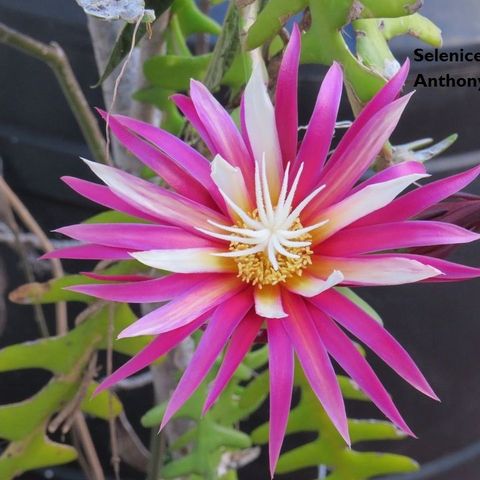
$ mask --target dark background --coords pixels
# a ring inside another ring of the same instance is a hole
[[[422,397],[392,374],[386,366],[372,358],[375,367],[393,395],[399,408],[419,438],[376,447],[407,454],[425,465],[421,473],[401,478],[444,480],[448,479],[477,480],[480,476],[480,366],[479,281],[464,283],[397,287],[385,289],[363,289],[359,293],[381,313],[389,329],[414,357],[443,401],[440,405]],[[81,221],[94,212],[92,205],[72,194],[58,179],[64,174],[87,178],[90,174],[77,157],[89,155],[80,132],[51,71],[44,64],[0,44],[0,152],[5,177],[46,230]],[[480,93],[474,89],[430,89],[420,88],[395,133],[394,144],[431,136],[439,140],[454,132],[461,134],[458,143],[439,160],[431,161],[431,169],[437,177],[455,173],[479,162],[480,139],[479,135]],[[74,1],[58,0],[0,0],[0,21],[44,41],[56,40],[64,47],[91,106],[102,105],[100,90],[88,87],[96,82],[97,74],[84,15]],[[462,48],[480,51],[480,1],[427,0],[422,13],[436,22],[444,30],[445,50]],[[29,308],[8,304],[7,316],[0,318],[0,346],[35,338],[36,330]],[[25,385],[26,371],[1,375],[0,403],[23,400],[42,385],[48,377],[36,371]],[[324,69],[316,66],[304,66],[301,70],[301,116],[303,123],[307,122]],[[433,74],[447,71],[458,76],[480,76],[480,64],[451,64],[413,63],[410,85],[418,72]],[[23,283],[17,258],[5,246],[0,246],[0,260],[6,271],[6,292]],[[152,392],[147,389],[127,396],[128,413],[139,415],[151,405]],[[240,472],[243,479],[268,479],[266,455]],[[108,464],[108,432],[103,422],[92,421],[92,426],[102,456]],[[480,246],[461,248],[455,259],[471,265],[480,265]],[[392,42],[399,61],[410,55],[419,43],[408,38]],[[67,479],[83,478],[68,466],[54,471],[54,478]],[[354,416],[379,416],[376,412],[352,403],[348,412]],[[247,427],[251,428],[266,418],[266,409],[256,414]],[[341,114],[342,119],[352,118],[346,103]],[[143,478],[125,469],[123,478]],[[24,475],[25,479],[45,478],[43,473]],[[69,271],[78,271],[79,265],[66,263]],[[470,186],[470,191],[480,193],[480,183]],[[148,442],[148,432],[140,428],[139,433]],[[297,479],[314,477],[310,474],[289,477]]]

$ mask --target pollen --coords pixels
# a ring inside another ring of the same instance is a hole
[[[285,256],[277,252],[275,256],[278,264],[278,268],[274,267],[269,259],[268,254],[264,251],[249,254],[242,256],[234,257],[238,270],[238,278],[247,283],[260,288],[265,285],[275,285],[286,282],[290,278],[296,276],[301,276],[304,270],[312,263],[311,256],[313,252],[308,245],[303,247],[286,247],[286,250],[296,258]],[[232,252],[240,252],[252,246],[239,242],[231,242],[229,249]],[[296,240],[304,242],[309,242],[312,237],[308,232],[296,238]],[[298,218],[291,227],[291,231],[304,229]],[[244,223],[238,223],[239,228],[245,228]],[[257,216],[254,212],[253,219]]]

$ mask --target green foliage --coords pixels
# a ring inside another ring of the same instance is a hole
[[[277,468],[277,473],[286,473],[313,466],[326,465],[331,473],[326,477],[330,480],[366,480],[381,475],[411,472],[417,470],[418,466],[416,462],[404,456],[394,454],[356,451],[348,447],[338,433],[312,391],[301,369],[297,368],[295,374],[295,383],[300,391],[300,400],[297,406],[292,409],[287,426],[287,434],[302,432],[313,432],[319,434],[315,440],[287,452],[280,456]],[[404,435],[395,428],[391,423],[384,421],[360,420],[349,420],[349,428],[353,446],[360,442],[382,440],[400,440]],[[343,396],[348,400],[368,400],[348,378],[340,377]],[[257,443],[264,444],[268,441],[268,423],[257,428],[252,434],[252,440]]]
[[[90,307],[91,310],[82,323],[65,335],[10,346],[0,350],[0,372],[34,368],[48,370],[54,375],[51,379],[39,392],[26,400],[0,407],[0,437],[10,442],[0,457],[0,478],[8,480],[30,469],[67,463],[77,458],[73,447],[53,442],[47,437],[48,425],[53,417],[71,406],[73,412],[78,404],[83,412],[105,419],[122,413],[122,405],[115,395],[105,392],[90,399],[96,385],[88,374],[91,359],[99,349],[107,349],[110,320],[114,336],[136,319],[128,305],[100,305]],[[145,346],[149,339],[144,337],[114,341],[113,349],[121,353],[132,355]]]
[[[161,473],[162,477],[167,479],[187,476],[191,480],[197,479],[212,480],[219,478],[218,469],[222,456],[227,452],[245,449],[251,446],[251,441],[248,435],[238,430],[236,426],[240,420],[247,418],[260,404],[266,396],[264,395],[252,402],[252,382],[256,382],[254,369],[265,365],[267,361],[267,349],[264,347],[249,354],[237,371],[227,387],[214,406],[202,417],[202,407],[207,394],[209,381],[212,381],[215,372],[211,373],[205,381],[174,417],[194,421],[194,426],[176,440],[170,447],[171,454],[182,450],[190,446],[190,453],[172,460],[163,467]],[[160,424],[167,404],[161,404],[146,413],[142,419],[142,424],[147,427],[155,427]],[[237,478],[235,472],[228,472],[228,476],[219,477],[226,480]],[[245,387],[240,383],[252,380],[249,386]],[[263,379],[265,374],[260,374]]]
[[[388,79],[394,69],[391,63],[395,60],[389,49],[387,41],[396,36],[409,33],[432,45],[438,46],[441,42],[440,30],[428,20],[415,13],[422,4],[416,0],[293,0],[269,0],[248,33],[247,46],[251,49],[256,48],[273,39],[280,29],[291,16],[309,8],[311,17],[311,26],[302,41],[302,63],[321,63],[329,65],[336,61],[343,65],[347,82],[358,103],[356,109],[372,98]],[[351,22],[357,31],[358,48],[357,55],[351,53],[342,35],[342,28]]]

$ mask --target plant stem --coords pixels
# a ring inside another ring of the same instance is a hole
[[[46,63],[54,72],[70,107],[79,125],[87,144],[96,160],[106,164],[105,143],[96,120],[87,102],[63,49],[57,43],[45,44],[12,29],[0,22],[0,43],[4,43]]]

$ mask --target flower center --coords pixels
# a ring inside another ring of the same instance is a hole
[[[290,163],[286,168],[279,196],[274,207],[268,183],[265,161],[260,165],[256,164],[255,173],[255,189],[256,209],[248,214],[234,202],[220,189],[221,193],[227,204],[240,219],[233,227],[210,221],[208,222],[226,232],[224,234],[202,229],[198,230],[215,238],[228,241],[229,245],[228,251],[213,254],[216,256],[233,257],[238,267],[238,277],[244,281],[260,287],[264,285],[275,285],[285,281],[294,276],[300,276],[305,268],[311,264],[311,237],[310,232],[324,225],[328,220],[304,227],[300,219],[301,212],[325,186],[323,185],[314,190],[294,208],[292,206],[303,169],[302,163],[287,195],[289,177]]]
[[[262,251],[248,254],[243,254],[251,246],[240,241],[231,241],[229,248],[230,252],[238,252],[243,255],[238,256],[234,259],[238,269],[238,277],[244,282],[259,286],[260,288],[264,285],[274,285],[281,283],[294,276],[301,276],[304,269],[312,263],[311,256],[313,253],[309,246],[312,236],[308,233],[304,233],[296,239],[306,246],[290,247],[285,247],[285,251],[290,255],[286,256],[275,252],[276,269],[272,264],[266,251]],[[298,217],[291,228],[292,232],[304,229]],[[246,228],[245,224],[239,223],[240,228]]]

